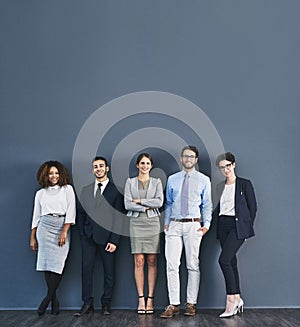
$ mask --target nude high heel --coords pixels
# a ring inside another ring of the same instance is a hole
[[[234,301],[229,301],[231,300],[227,299],[227,302],[225,311],[221,314],[218,316],[221,318],[225,318],[230,317],[237,314],[238,313],[239,305],[239,301],[235,299]],[[230,309],[228,308],[231,307]]]
[[[243,313],[244,307],[244,302],[242,298],[239,299],[238,308],[238,313]]]

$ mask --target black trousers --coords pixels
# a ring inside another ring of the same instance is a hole
[[[81,239],[82,253],[82,299],[84,303],[89,305],[93,303],[93,275],[96,257],[97,249],[99,249],[100,255],[102,261],[104,273],[104,285],[103,294],[101,298],[101,305],[111,304],[114,282],[114,253],[110,253],[104,250],[106,245],[96,244],[92,238],[87,238],[83,236]]]
[[[237,239],[235,217],[229,216],[219,216],[218,230],[219,238],[222,250],[219,259],[219,264],[221,268],[225,280],[226,288],[226,292],[228,295],[235,294],[240,294],[239,276],[237,264],[237,252],[245,240],[243,239],[241,240]]]

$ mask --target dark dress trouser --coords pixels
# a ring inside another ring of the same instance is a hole
[[[220,216],[219,219],[218,230],[219,238],[222,250],[219,259],[219,264],[223,273],[225,281],[226,287],[226,292],[228,295],[233,294],[240,294],[239,276],[237,264],[237,259],[236,254],[239,249],[245,240],[241,239],[242,240],[237,239],[235,216]]]
[[[93,273],[95,264],[97,249],[99,249],[104,271],[104,291],[100,301],[102,305],[111,303],[113,289],[114,283],[114,253],[110,253],[104,250],[106,245],[98,244],[94,241],[92,237],[88,238],[84,236],[81,237],[82,259],[82,299],[84,303],[89,305],[93,303]]]

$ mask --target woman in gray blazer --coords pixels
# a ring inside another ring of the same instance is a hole
[[[159,245],[160,231],[160,213],[158,209],[163,205],[163,189],[161,179],[150,177],[150,171],[153,166],[153,161],[151,155],[147,153],[141,153],[138,157],[136,163],[139,173],[137,177],[127,179],[125,187],[124,201],[126,210],[128,210],[127,216],[131,217],[130,224],[130,230],[131,252],[134,256],[134,273],[139,300],[137,313],[142,314],[154,314],[154,309],[153,302],[155,285],[157,272],[157,255],[160,251]],[[145,275],[144,271],[145,261],[146,256],[148,268],[148,297],[144,298]]]

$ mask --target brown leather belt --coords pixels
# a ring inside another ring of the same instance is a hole
[[[199,222],[201,221],[200,218],[191,218],[177,219],[171,218],[170,221],[183,222],[181,223],[186,222]]]

